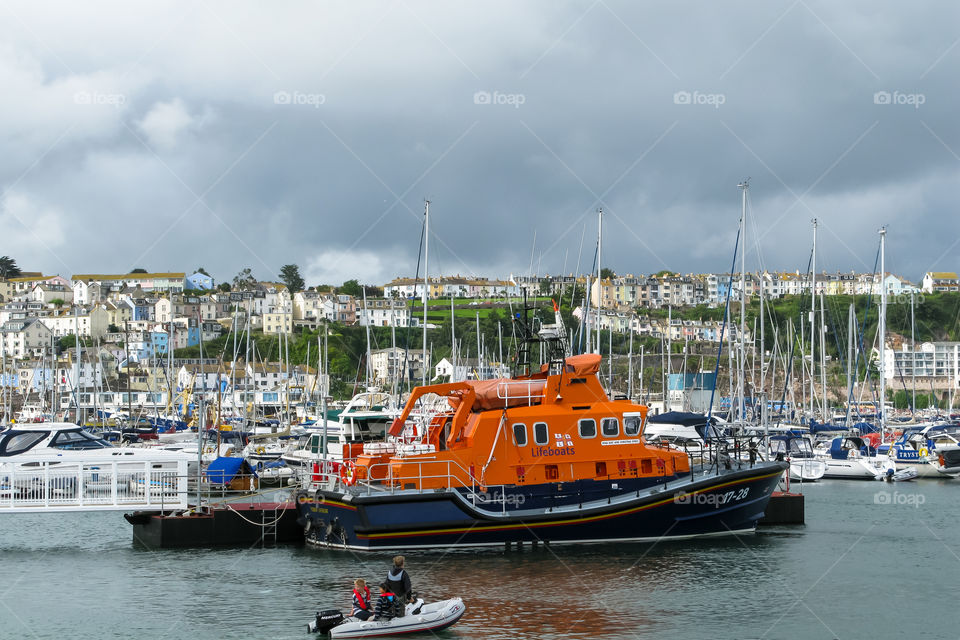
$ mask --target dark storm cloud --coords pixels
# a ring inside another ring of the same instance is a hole
[[[829,269],[872,270],[879,225],[889,224],[890,268],[916,280],[927,269],[960,269],[955,196],[960,166],[960,137],[952,117],[959,105],[952,83],[960,54],[960,9],[951,3],[902,4],[789,2],[732,4],[544,3],[460,4],[385,2],[311,5],[166,5],[133,15],[129,6],[63,7],[55,20],[50,11],[14,4],[0,30],[0,78],[11,91],[2,109],[2,254],[14,255],[24,267],[59,273],[205,267],[223,280],[249,265],[260,278],[274,277],[283,263],[298,262],[312,281],[381,280],[415,271],[424,197],[432,199],[431,272],[506,275],[533,269],[553,273],[588,267],[594,255],[597,206],[605,208],[604,261],[620,272],[727,270],[740,208],[737,182],[752,177],[748,260],[751,268],[804,269],[809,255],[812,217],[822,220],[819,264]]]

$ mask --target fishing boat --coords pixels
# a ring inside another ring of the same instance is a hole
[[[409,434],[391,451],[362,453],[354,459],[346,457],[336,474],[327,467],[299,492],[297,501],[308,542],[321,546],[362,550],[500,545],[507,543],[576,543],[629,540],[643,541],[753,532],[787,464],[775,461],[750,464],[723,454],[728,441],[717,441],[706,465],[695,465],[684,451],[670,446],[646,444],[643,437],[648,407],[607,395],[598,378],[600,354],[567,355],[561,321],[532,330],[527,305],[514,319],[519,337],[515,374],[510,378],[417,386],[389,430],[393,437]],[[446,400],[447,408],[418,424],[407,421],[421,400],[435,395]],[[531,355],[534,346],[545,363],[535,368]]]

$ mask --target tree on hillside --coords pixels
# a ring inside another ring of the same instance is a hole
[[[666,277],[678,275],[676,273],[669,270],[662,270],[654,274],[658,277]]]
[[[22,274],[21,270],[17,265],[15,260],[8,256],[2,256],[0,259],[0,278],[5,279],[18,277]]]
[[[198,267],[195,272],[200,273],[209,277],[213,277],[202,267]]]
[[[608,268],[601,268],[601,279],[611,279],[616,277],[615,273],[612,269]]]
[[[233,290],[248,290],[253,288],[257,283],[257,279],[253,276],[250,268],[243,268],[233,279]]]
[[[136,268],[132,270],[131,269],[130,274],[145,274],[149,272],[146,269],[142,268]]]
[[[65,305],[65,300],[61,298],[55,298],[50,301],[50,305],[51,304],[59,309],[60,308]]]
[[[363,291],[357,279],[352,279],[343,283],[343,285],[336,291],[341,294],[350,295],[356,297],[360,297],[363,295]]]
[[[295,264],[288,264],[281,267],[279,276],[282,282],[286,285],[288,290],[291,295],[299,291],[303,290],[305,283],[300,273],[299,267]]]
[[[225,283],[220,283],[217,287],[218,290],[224,292],[230,292],[231,290],[231,286],[229,283],[223,282]]]

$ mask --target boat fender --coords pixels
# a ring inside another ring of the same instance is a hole
[[[354,463],[351,461],[347,461],[340,466],[340,478],[346,486],[353,486],[356,479],[356,471]]]
[[[945,460],[943,455],[942,454],[938,456],[938,460],[941,467],[946,468],[947,464],[946,466]]]

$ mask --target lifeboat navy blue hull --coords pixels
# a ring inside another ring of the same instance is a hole
[[[562,484],[497,488],[496,492],[475,493],[454,490],[422,492],[413,490],[370,493],[318,490],[299,494],[298,503],[308,542],[322,546],[365,550],[499,545],[516,542],[573,543],[612,541],[637,541],[733,534],[754,531],[787,464],[769,463],[751,468],[691,478],[680,478],[652,487],[639,488],[636,479],[595,482],[592,490],[563,491]],[[564,500],[547,501],[545,492],[564,493]]]

